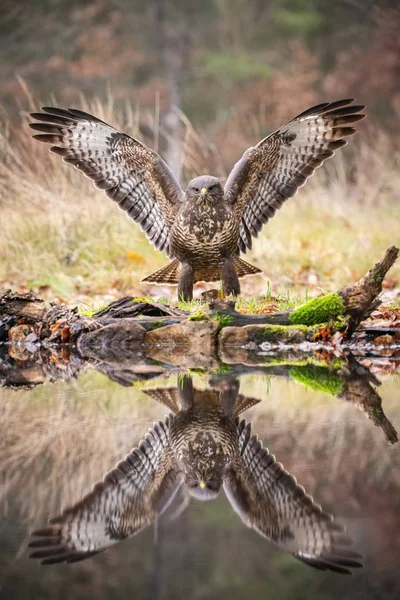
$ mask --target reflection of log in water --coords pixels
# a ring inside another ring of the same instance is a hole
[[[258,356],[241,348],[232,347],[222,356],[232,364],[225,364],[218,361],[215,355],[210,356],[208,366],[212,367],[209,371],[215,380],[227,373],[238,376],[248,373],[257,373],[261,375],[288,378],[314,389],[343,399],[354,404],[365,413],[375,426],[381,428],[388,442],[394,445],[398,440],[396,430],[387,418],[382,407],[382,400],[372,385],[379,386],[380,382],[366,367],[362,365],[350,354],[330,362],[331,356],[327,355],[327,362],[323,361],[323,356],[298,352],[286,353],[269,356]],[[179,367],[179,354],[175,366],[169,363],[175,357],[169,348],[157,348],[157,356],[160,362],[152,360],[134,346],[127,351],[122,346],[119,357],[114,349],[111,360],[101,360],[82,357],[73,346],[65,350],[38,348],[34,354],[28,354],[29,360],[11,357],[6,346],[0,346],[0,384],[9,387],[33,387],[48,381],[67,380],[75,377],[89,369],[94,369],[104,374],[112,381],[129,388],[135,382],[144,382],[156,377],[165,376],[174,373],[185,372],[184,368]],[[248,364],[242,364],[246,359]]]
[[[345,378],[343,388],[338,397],[350,402],[357,406],[361,410],[371,419],[375,426],[381,428],[387,441],[391,444],[395,444],[398,440],[398,434],[392,424],[387,418],[383,411],[381,398],[371,384],[380,385],[380,381],[365,367],[361,365],[350,355],[347,360],[350,367],[349,372]]]

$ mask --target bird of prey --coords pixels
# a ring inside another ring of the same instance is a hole
[[[41,133],[32,136],[40,141],[52,144],[51,150],[81,171],[140,226],[154,246],[172,259],[168,265],[144,279],[145,282],[160,284],[178,284],[178,296],[187,300],[192,299],[194,282],[222,280],[223,292],[227,295],[240,293],[239,277],[262,272],[239,257],[240,253],[252,248],[252,240],[287,199],[293,196],[306,181],[336,150],[347,143],[344,138],[355,133],[353,124],[367,116],[360,112],[366,107],[352,104],[354,100],[346,99],[315,106],[305,111],[246,151],[231,172],[224,187],[217,177],[203,175],[190,181],[184,192],[169,168],[159,155],[139,141],[119,131],[97,118],[80,110],[43,107],[43,111],[31,115],[37,122],[29,124],[31,128]]]
[[[79,502],[51,520],[49,527],[33,532],[33,539],[28,546],[35,549],[30,556],[41,560],[45,564],[79,561],[96,554],[150,525],[166,508],[181,485],[185,486],[191,496],[199,500],[210,500],[216,497],[222,487],[234,509],[240,516],[244,523],[305,563],[319,569],[349,574],[351,568],[361,567],[360,555],[348,547],[351,541],[344,533],[344,528],[332,520],[331,516],[322,510],[296,481],[251,432],[251,425],[239,419],[239,414],[258,401],[238,394],[239,383],[236,379],[220,381],[215,389],[201,391],[194,388],[190,377],[185,376],[177,388],[150,388],[145,392],[170,408],[173,413],[164,420],[154,424],[142,441]]]

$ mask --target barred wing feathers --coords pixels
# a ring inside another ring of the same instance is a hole
[[[80,110],[43,107],[41,113],[32,113],[31,117],[39,121],[29,124],[31,128],[41,133],[33,136],[37,140],[52,144],[51,150],[62,157],[65,162],[73,165],[93,181],[95,186],[103,191],[139,225],[156,248],[169,254],[169,233],[184,194],[169,168],[159,155],[134,138],[118,131],[99,119]]]
[[[132,535],[151,524],[170,502],[181,484],[181,475],[176,469],[169,446],[169,418],[164,422],[155,423],[140,443],[138,448],[134,448],[114,469],[105,475],[103,480],[94,485],[93,490],[75,505],[63,511],[61,515],[51,520],[49,527],[32,532],[33,540],[28,544],[34,550],[29,557],[41,559],[42,564],[80,561],[96,554]]]
[[[263,227],[288,198],[293,197],[299,188],[304,185],[309,177],[329,158],[334,155],[335,150],[347,144],[344,138],[357,132],[352,125],[366,116],[360,112],[366,107],[362,105],[351,105],[355,100],[347,99],[330,103],[326,103],[310,108],[261,141],[254,147],[248,149],[232,170],[225,185],[225,192],[231,203],[236,206],[236,214],[240,220],[239,239],[239,251],[244,252],[252,247],[252,237],[256,237]]]
[[[321,509],[296,481],[275,459],[255,436],[251,436],[251,425],[241,421],[237,430],[239,445],[240,459],[228,474],[224,482],[224,489],[233,507],[247,526],[254,529],[274,542],[283,550],[290,553],[305,563],[318,569],[348,574],[351,568],[361,567],[361,555],[348,548],[352,541],[344,534],[344,528],[333,521],[331,515],[324,513]]]

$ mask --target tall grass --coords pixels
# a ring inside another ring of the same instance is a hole
[[[98,305],[124,294],[166,296],[176,296],[175,288],[150,286],[140,283],[141,279],[166,263],[166,257],[154,250],[139,229],[81,174],[50,153],[47,147],[32,140],[26,124],[27,111],[19,127],[10,124],[4,116],[0,141],[0,203],[1,225],[0,248],[0,285],[16,288],[31,288],[43,296],[91,305]],[[394,151],[395,145],[386,135],[362,132],[351,154],[351,169],[348,162],[350,155],[342,151],[311,179],[294,200],[290,200],[262,232],[248,258],[263,269],[265,275],[243,279],[243,294],[248,297],[255,294],[274,293],[287,293],[291,295],[318,294],[321,289],[331,291],[360,277],[380,257],[387,246],[400,243],[398,190],[400,186],[399,154]],[[224,165],[224,146],[218,150],[182,116],[183,145],[182,162],[183,183],[196,174],[210,172],[222,177],[227,175]],[[81,107],[157,148],[160,134],[156,113],[134,111],[128,106],[117,115],[111,98],[106,104],[81,98]],[[237,157],[254,142],[253,138],[246,139],[243,134],[238,137]],[[391,271],[388,281],[393,287],[400,284],[400,265]],[[30,99],[30,110],[37,110],[39,104]]]

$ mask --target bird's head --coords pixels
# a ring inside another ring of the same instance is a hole
[[[218,178],[206,175],[202,175],[190,181],[187,187],[186,194],[187,198],[192,199],[199,199],[208,203],[212,203],[221,200],[223,197],[224,192],[221,183]]]
[[[215,499],[218,495],[220,491],[222,485],[222,481],[213,477],[213,478],[206,476],[201,476],[197,479],[191,478],[186,481],[187,488],[189,492],[190,496],[198,500],[203,501],[211,500]]]

